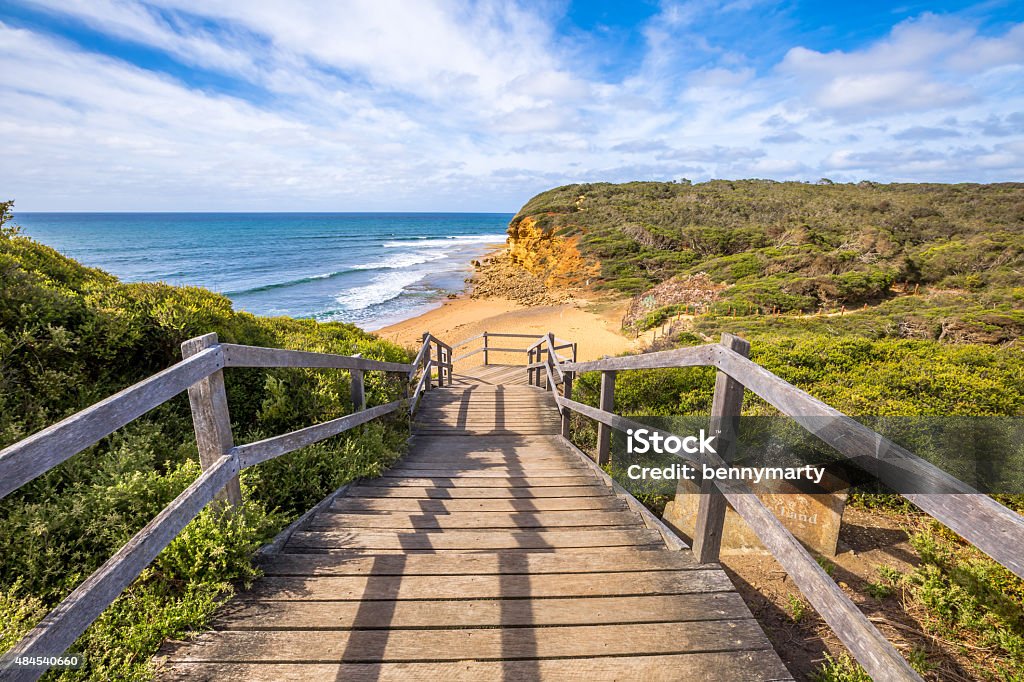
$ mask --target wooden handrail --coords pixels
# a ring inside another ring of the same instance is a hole
[[[314,352],[232,344],[220,344],[225,354],[224,367],[304,368],[352,369],[366,371],[407,372],[412,368],[413,364],[381,361],[360,357]]]
[[[609,358],[584,363],[552,361],[534,363],[547,369],[550,382],[552,362],[571,376],[575,372],[602,371],[602,380],[618,371],[693,366],[715,367],[733,383],[750,390],[848,458],[854,458],[880,480],[899,492],[924,487],[928,492],[904,492],[900,494],[1018,576],[1024,579],[1024,518],[961,481],[789,383],[723,344],[732,340],[725,334],[721,343],[632,356]],[[715,481],[713,485],[750,527],[858,661],[875,680],[920,680],[919,676],[823,570],[805,548],[745,484],[733,481]],[[645,428],[665,436],[669,434],[599,408],[556,396],[558,406],[597,420],[600,426],[623,430]],[[707,517],[705,529],[698,523],[698,533],[721,533],[721,522],[710,509],[710,499],[702,499],[701,508]],[[712,543],[702,560],[717,560],[717,544]],[[713,455],[711,465],[725,466],[725,461]],[[680,453],[680,457],[700,465],[696,457]]]
[[[18,657],[53,657],[65,652],[86,629],[215,496],[239,470],[237,458],[225,455],[204,472],[149,523],[71,593],[20,641],[0,658],[0,671],[4,663]],[[36,681],[47,669],[39,667],[6,670],[5,680]]]
[[[119,392],[0,451],[0,499],[154,408],[186,390],[191,385],[223,367],[224,362],[222,350],[216,347],[205,350]]]
[[[354,427],[395,411],[402,405],[400,400],[360,411],[332,420],[277,436],[247,444],[236,446],[231,451],[238,459],[242,469],[264,462],[341,433]]]
[[[297,450],[398,410],[401,400],[363,410],[330,421],[252,443],[232,447],[221,372],[226,367],[288,367],[348,369],[357,381],[365,371],[415,373],[418,364],[386,362],[359,357],[219,343],[213,333],[183,343],[184,360],[74,415],[0,451],[0,493],[7,494],[188,388],[199,442],[211,452],[223,447],[221,454],[202,457],[203,473],[137,534],[55,608],[42,621],[0,659],[4,680],[37,680],[48,668],[5,669],[2,665],[17,656],[54,657],[65,651],[82,633],[207,504],[217,498],[242,469]],[[450,358],[450,347],[430,336],[425,346],[432,342]],[[429,382],[429,371],[434,364],[428,355],[424,376]],[[361,390],[353,389],[356,403],[363,403]],[[217,438],[212,437],[217,430],[226,430]]]

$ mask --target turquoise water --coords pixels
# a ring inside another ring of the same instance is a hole
[[[261,315],[284,315],[354,323],[371,330],[426,311],[451,292],[461,291],[470,260],[487,251],[488,245],[504,241],[511,214],[372,213],[304,214],[264,213],[16,213],[15,220],[28,235],[90,266],[99,267],[127,281],[162,281],[173,284],[201,286],[227,295],[237,308]]]

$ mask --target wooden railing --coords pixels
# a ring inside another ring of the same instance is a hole
[[[408,384],[415,387],[410,398],[409,413],[414,413],[417,407],[422,393],[431,390],[434,370],[437,369],[437,386],[442,387],[453,383],[453,370],[452,347],[438,339],[428,332],[424,332],[422,344],[408,374]],[[419,380],[415,379],[419,373]]]
[[[239,471],[338,434],[399,409],[403,400],[365,409],[364,371],[399,373],[404,379],[415,375],[418,366],[349,356],[219,343],[216,334],[209,334],[184,342],[182,361],[68,418],[0,451],[0,499],[183,391],[188,391],[202,469],[200,476],[127,543],[70,594],[0,660],[0,678],[7,680],[36,680],[46,671],[46,667],[7,667],[15,657],[59,657],[201,510],[216,498],[232,505],[242,501],[238,478]],[[283,435],[237,446],[233,442],[222,369],[231,367],[296,368],[331,368],[350,371],[354,413]],[[450,348],[433,338],[433,343],[425,342],[427,356],[431,345],[439,350],[436,365],[450,382]]]
[[[924,493],[902,493],[906,498],[1018,576],[1024,579],[1024,519],[1016,513],[856,421],[816,399],[748,359],[749,343],[732,335],[724,333],[720,343],[673,350],[585,362],[565,361],[559,356],[552,334],[541,337],[529,350],[529,383],[550,389],[562,414],[562,436],[568,439],[570,410],[598,421],[597,464],[608,462],[611,430],[655,429],[614,413],[615,373],[629,370],[686,367],[716,367],[717,373],[711,412],[710,432],[718,436],[718,455],[680,455],[695,465],[726,466],[735,449],[744,390],[750,390],[846,457],[851,458],[895,491],[928,490]],[[812,556],[750,488],[742,482],[721,480],[702,482],[692,550],[700,563],[718,562],[727,502],[753,531],[835,633],[874,680],[920,680],[916,672],[833,581]],[[572,400],[573,378],[579,373],[601,371],[599,404],[597,408]]]
[[[480,346],[454,357],[452,362],[459,362],[482,353],[482,366],[491,364],[491,353],[519,354],[526,352],[538,344],[535,344],[529,348],[501,346],[491,346],[491,339],[527,339],[531,340],[537,338],[535,334],[508,333],[484,331],[480,334],[475,335],[462,340],[452,345],[452,349],[458,349],[469,345],[480,340]],[[572,348],[572,358],[575,359],[576,344],[559,340],[562,345],[558,348]]]

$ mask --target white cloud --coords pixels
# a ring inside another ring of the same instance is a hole
[[[701,22],[713,17],[737,18],[750,3],[694,2],[668,5],[645,26],[646,48],[615,79],[595,72],[567,37],[556,34],[550,8],[501,2],[411,2],[356,0],[346,3],[197,0],[155,0],[144,5],[118,0],[36,0],[36,6],[114,37],[169,54],[179,62],[238,85],[235,89],[195,85],[26,29],[0,25],[0,141],[5,151],[0,183],[21,209],[514,210],[533,193],[551,185],[576,181],[756,176],[815,180],[826,173],[885,180],[1008,180],[1024,174],[1024,24],[984,37],[964,22],[927,15],[895,26],[889,35],[857,50],[822,52],[792,45],[777,64],[763,63],[701,34]]]

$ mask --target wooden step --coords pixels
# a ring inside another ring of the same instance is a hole
[[[345,553],[338,552],[329,555],[289,553],[259,557],[259,565],[266,575],[442,575],[571,574],[586,574],[602,572],[646,572],[664,570],[704,570],[707,566],[697,564],[690,552],[636,549],[622,547],[582,550],[572,553],[567,552],[535,553],[514,555],[503,553],[472,553],[439,555],[419,554],[405,556],[368,554],[356,551]]]
[[[347,497],[385,497],[439,499],[476,499],[481,498],[504,499],[556,498],[579,497],[613,497],[612,489],[592,479],[583,485],[504,488],[489,486],[465,486],[440,488],[429,484],[422,484],[418,486],[375,485],[361,484],[350,489]]]
[[[581,547],[647,546],[663,544],[662,536],[656,531],[647,529],[611,530],[603,528],[599,530],[525,531],[513,530],[498,532],[449,529],[442,531],[392,531],[357,529],[341,531],[302,531],[294,533],[288,544],[289,549],[372,549],[415,551],[458,550],[462,551],[527,549],[534,550]]]
[[[181,650],[174,660],[196,661],[327,662],[405,662],[413,660],[449,661],[482,660],[504,661],[522,659],[701,652],[710,649],[764,649],[767,643],[753,618],[723,621],[701,621],[681,623],[563,626],[536,628],[343,630],[318,631],[315,637],[304,631],[224,631],[201,635],[192,646]]]
[[[440,477],[449,478],[512,478],[516,477],[531,478],[563,478],[567,476],[592,476],[592,470],[582,467],[566,467],[544,468],[532,467],[528,469],[516,467],[481,467],[470,469],[421,469],[409,467],[390,469],[381,473],[381,478],[436,478]]]
[[[242,595],[241,599],[341,601],[394,600],[516,599],[531,598],[664,595],[677,594],[696,594],[733,591],[732,584],[722,569],[668,571],[578,574],[518,575],[452,575],[439,582],[436,576],[355,576],[265,577]]]
[[[643,680],[647,682],[677,682],[681,680],[742,680],[752,682],[793,680],[776,654],[770,650],[703,652],[682,654],[496,661],[419,662],[355,664],[261,663],[174,662],[162,679],[193,682],[306,682],[341,679],[347,682],[434,682],[441,680],[456,682],[478,682],[482,680],[502,680],[521,682],[556,680],[586,680],[590,682],[620,682],[624,680]]]
[[[459,499],[453,500],[402,498],[358,498],[340,497],[333,502],[330,509],[337,512],[361,513],[383,511],[428,512],[434,514],[468,512],[472,513],[598,510],[619,511],[627,509],[626,503],[617,497],[604,496],[598,497],[545,498],[529,499]]]
[[[548,528],[643,525],[639,515],[630,511],[555,511],[549,512],[527,511],[510,513],[500,512],[460,512],[441,514],[426,513],[386,512],[355,513],[323,512],[310,520],[307,530],[344,530],[348,528],[446,529],[451,528],[473,529]]]
[[[598,479],[592,474],[573,476],[569,475],[537,477],[527,476],[494,477],[480,476],[470,476],[448,477],[436,476],[416,478],[387,478],[383,477],[364,481],[360,487],[425,487],[446,488],[465,487],[526,488],[537,487],[593,485]]]
[[[216,628],[233,630],[300,629],[508,627],[705,621],[750,618],[749,610],[736,592],[574,598],[467,600],[382,601],[371,608],[362,607],[359,601],[262,601],[250,599],[248,593],[241,593],[237,602],[217,619]]]

